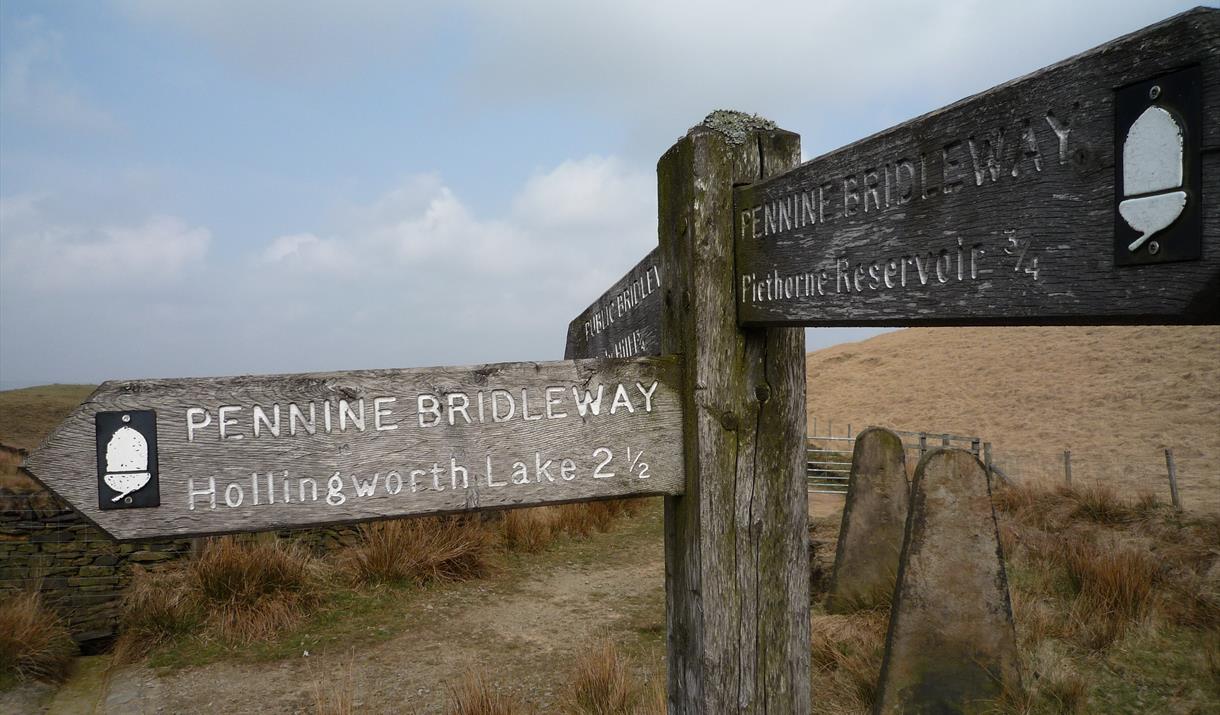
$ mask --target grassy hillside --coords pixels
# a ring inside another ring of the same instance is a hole
[[[38,446],[48,433],[92,392],[95,388],[89,385],[61,385],[57,384],[0,392],[0,446],[28,451]],[[0,450],[0,489],[27,491],[36,489],[34,483],[18,470],[22,458],[18,454],[5,450]]]
[[[55,384],[15,390],[0,391],[0,444],[28,450],[38,446],[44,437],[96,388],[91,385],[67,385]]]
[[[1163,448],[1172,447],[1179,467],[1184,504],[1193,509],[1220,509],[1220,329],[1212,327],[1155,327],[975,328],[908,329],[815,352],[807,357],[807,413],[822,432],[830,419],[839,433],[850,422],[856,431],[867,425],[979,435],[994,444],[997,463],[1032,480],[1063,480],[1062,451],[1071,448],[1074,481],[1108,481],[1121,490],[1167,493]]]

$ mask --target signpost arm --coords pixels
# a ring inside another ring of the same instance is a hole
[[[740,329],[735,314],[732,188],[785,170],[799,163],[799,137],[756,117],[719,111],[693,129],[661,158],[658,165],[660,254],[665,281],[662,320],[662,353],[683,353],[685,496],[665,499],[669,694],[670,712],[808,713],[810,706],[810,672],[806,486],[804,481],[805,417],[804,333],[802,329]]]

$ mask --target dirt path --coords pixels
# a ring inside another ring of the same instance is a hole
[[[545,710],[554,703],[577,656],[602,636],[610,636],[635,658],[643,678],[663,674],[664,632],[664,568],[658,507],[622,523],[615,531],[580,542],[571,542],[509,564],[499,577],[411,592],[403,599],[401,617],[414,621],[403,633],[384,641],[271,662],[241,663],[223,662],[161,674],[147,667],[131,667],[112,673],[102,712],[125,715],[136,713],[254,713],[265,715],[314,712],[315,693],[349,692],[356,712],[443,712],[449,689],[469,669],[480,671],[489,683]]]

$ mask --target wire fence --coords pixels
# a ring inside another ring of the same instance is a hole
[[[813,436],[807,437],[807,455],[806,468],[807,486],[810,493],[846,495],[849,481],[852,455],[857,434],[853,433],[851,423],[846,423],[843,435],[833,435],[833,421],[824,422],[828,434],[816,434],[817,422],[816,417],[813,421]],[[967,449],[980,459],[987,459],[988,446],[978,436],[965,436],[948,433],[903,431],[894,430],[902,439],[904,447],[908,452],[907,464],[912,468],[929,449],[941,447],[958,447]]]
[[[951,446],[967,449],[984,462],[990,472],[1008,483],[1049,486],[1064,485],[1075,487],[1105,486],[1128,498],[1150,495],[1188,511],[1220,513],[1220,453],[1188,447],[1178,448],[1129,446],[1121,450],[1055,448],[1045,445],[1016,447],[994,446],[980,437],[933,432],[897,431],[908,451],[907,467],[911,471],[928,449]],[[814,417],[807,449],[807,482],[810,493],[846,495],[856,434],[851,423],[840,423],[841,433],[835,434],[835,422],[828,420],[821,422],[824,433],[818,434],[819,421]]]
[[[1162,501],[1172,503],[1187,511],[1220,513],[1220,453],[1184,448],[1128,447],[1121,452],[1084,448],[1067,450],[1035,446],[1012,449],[995,449],[993,457],[995,469],[1012,483],[1049,486],[1065,485],[1080,488],[1105,486],[1128,498],[1150,495]]]

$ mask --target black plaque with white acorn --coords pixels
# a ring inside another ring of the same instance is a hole
[[[160,506],[157,451],[156,414],[152,409],[115,412],[100,412],[95,417],[98,482],[98,507],[103,510]]]

